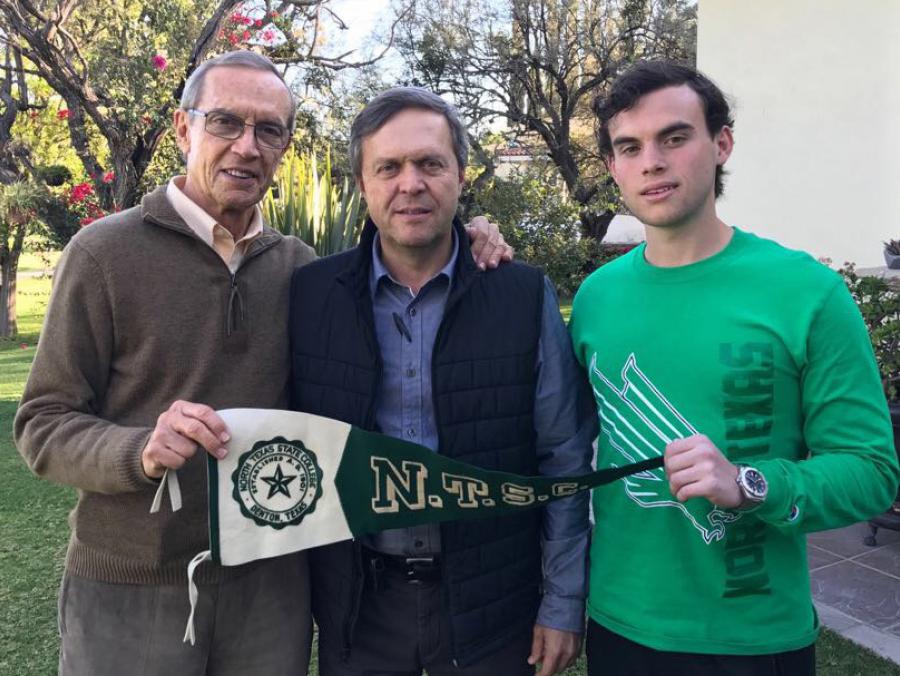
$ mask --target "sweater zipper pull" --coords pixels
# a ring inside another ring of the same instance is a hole
[[[234,313],[234,304],[236,300],[238,304],[240,322],[243,322],[244,316],[243,302],[237,284],[236,273],[231,273],[231,286],[227,312],[226,325],[227,336],[231,336],[236,327],[236,323]]]

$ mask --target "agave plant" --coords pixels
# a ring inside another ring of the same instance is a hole
[[[314,153],[299,154],[292,150],[285,156],[273,187],[267,194],[263,203],[263,210],[267,223],[284,234],[296,236],[314,248],[319,256],[324,256],[356,246],[361,229],[364,214],[360,213],[360,193],[345,177],[341,186],[336,185],[332,179],[330,151],[326,152],[322,169]]]

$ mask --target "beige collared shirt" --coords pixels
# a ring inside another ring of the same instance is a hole
[[[166,193],[167,197],[178,214],[200,239],[210,246],[222,259],[233,273],[238,269],[250,243],[262,233],[263,226],[261,210],[255,206],[249,227],[241,238],[236,241],[228,229],[218,223],[198,205],[185,195],[182,189],[185,180],[185,176],[175,176],[168,183]]]

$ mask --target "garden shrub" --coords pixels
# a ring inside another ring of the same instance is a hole
[[[555,286],[558,293],[563,299],[571,298],[587,275],[601,265],[631,249],[635,245],[604,244],[582,235],[579,217],[580,205],[568,197],[554,170],[532,166],[505,179],[496,177],[485,187],[474,195],[475,208],[490,220],[498,224],[504,237],[516,250],[519,259],[542,268]]]

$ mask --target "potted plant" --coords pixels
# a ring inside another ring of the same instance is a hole
[[[884,256],[886,264],[889,269],[900,269],[900,240],[889,240],[884,243]]]
[[[857,276],[853,264],[847,264],[840,272],[860,310],[868,329],[879,370],[893,425],[895,449],[900,457],[900,292],[882,277]],[[872,534],[866,538],[866,544],[876,545],[875,535],[879,527],[883,527],[900,530],[900,490],[891,510],[869,521]],[[885,245],[885,255],[887,259],[889,245],[897,247],[898,266],[900,266],[900,241],[893,240]]]

